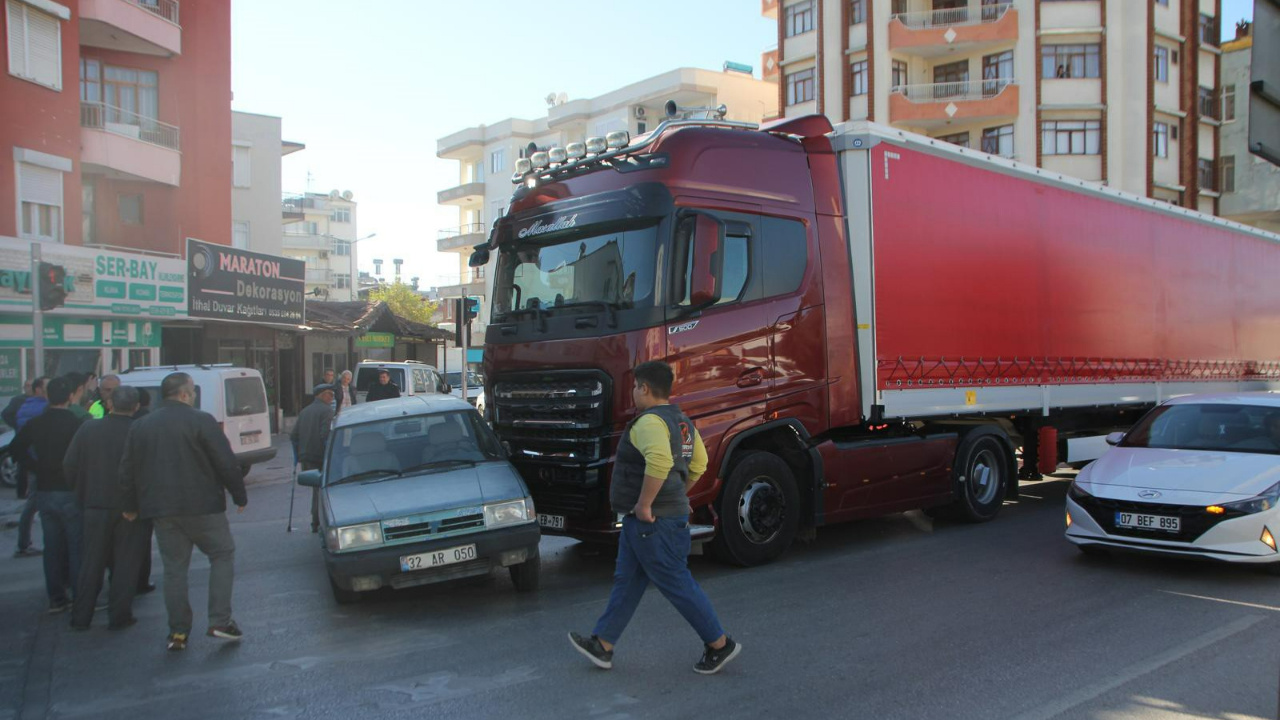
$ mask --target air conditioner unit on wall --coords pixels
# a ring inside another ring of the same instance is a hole
[[[635,106],[633,109],[634,113],[634,117],[638,119],[643,119],[645,116],[645,108],[642,106]]]
[[[327,251],[320,251],[319,256],[322,259],[327,259],[329,256],[329,252]]]

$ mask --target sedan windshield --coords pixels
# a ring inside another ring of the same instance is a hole
[[[1176,404],[1160,406],[1149,413],[1125,436],[1121,446],[1134,447],[1280,454],[1280,408],[1252,405],[1214,404]]]
[[[495,317],[526,310],[553,310],[560,307],[603,305],[618,308],[653,306],[655,300],[655,278],[658,259],[658,232],[655,226],[578,238],[558,244],[527,244],[504,250],[499,256],[493,303]]]
[[[444,413],[401,417],[340,428],[331,435],[329,457],[326,466],[326,484],[354,481],[374,481],[412,473],[427,472],[494,460],[502,460],[504,456],[498,441],[476,412],[462,410]]]

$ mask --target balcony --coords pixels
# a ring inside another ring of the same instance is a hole
[[[305,272],[305,284],[326,285],[332,284],[332,272],[328,269],[317,269],[307,268]]]
[[[1018,115],[1019,89],[1015,80],[1008,78],[988,80],[899,86],[892,89],[890,96],[890,123],[933,130],[958,122],[1012,118]]]
[[[437,200],[438,204],[445,205],[464,206],[480,204],[484,201],[485,187],[484,182],[469,182],[438,192]]]
[[[294,231],[284,231],[282,238],[282,248],[294,249],[330,250],[333,242],[331,237],[314,233]]]
[[[779,0],[761,0],[761,13],[762,17],[770,19],[776,19],[780,3]]]
[[[473,223],[463,225],[456,228],[443,229],[438,232],[438,245],[437,250],[441,252],[452,252],[469,253],[473,246],[484,243],[487,239],[484,223]]]
[[[156,182],[177,187],[180,181],[181,161],[179,128],[175,126],[103,103],[81,101],[81,159],[86,171],[123,179]]]
[[[1009,2],[1004,4],[983,6],[977,12],[967,8],[960,8],[895,14],[889,24],[890,49],[905,52],[922,57],[936,57],[949,54],[970,52],[992,44],[1018,40],[1018,14]]]
[[[118,51],[166,57],[181,54],[182,31],[179,22],[179,0],[80,0],[79,42],[83,45]]]

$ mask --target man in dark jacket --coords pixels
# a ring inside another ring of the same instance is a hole
[[[179,372],[166,375],[161,384],[161,401],[151,413],[136,421],[129,433],[120,465],[125,519],[152,519],[164,569],[164,593],[169,623],[168,650],[185,650],[193,621],[188,596],[188,570],[193,545],[210,559],[208,636],[235,641],[244,636],[232,618],[231,607],[235,545],[225,513],[227,492],[242,513],[247,505],[247,494],[237,461],[229,443],[213,416],[194,408],[196,388],[190,375]]]
[[[334,395],[333,387],[324,383],[313,388],[314,401],[300,412],[290,435],[303,471],[322,468],[325,449],[334,412],[331,405]],[[319,488],[312,488],[311,529],[314,534],[319,531]]]
[[[27,399],[32,396],[32,380],[29,379],[23,383],[23,392],[19,395],[15,395],[0,413],[0,418],[12,429],[17,430],[17,415],[18,411]]]
[[[369,389],[366,396],[366,402],[371,402],[380,400],[398,398],[401,394],[400,388],[394,383],[390,381],[390,375],[389,371],[385,369],[381,369],[378,376],[378,382]]]
[[[120,462],[138,401],[138,390],[129,386],[116,386],[111,396],[111,410],[103,419],[86,421],[74,436],[63,461],[64,472],[74,485],[82,508],[84,523],[84,550],[71,617],[71,628],[83,630],[89,629],[107,565],[112,567],[109,595],[109,629],[122,629],[135,623],[131,608],[141,563],[141,546],[150,533],[150,520],[127,521],[122,517],[123,501],[119,472]]]
[[[36,507],[41,517],[44,542],[44,570],[50,613],[65,612],[70,606],[70,592],[79,573],[82,547],[81,516],[71,480],[64,473],[63,460],[70,443],[82,422],[67,409],[71,394],[71,384],[61,377],[48,382],[46,387],[48,406],[42,413],[24,424],[9,447],[20,457],[31,451],[35,459],[33,466],[37,484]]]

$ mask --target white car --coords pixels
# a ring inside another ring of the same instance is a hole
[[[1280,394],[1261,392],[1224,395],[1192,395],[1170,400],[1148,412],[1131,430],[1107,436],[1112,448],[1081,471],[1068,490],[1066,505],[1066,537],[1083,552],[1096,554],[1115,549],[1265,566],[1271,572],[1280,574],[1277,538],[1280,533]]]

